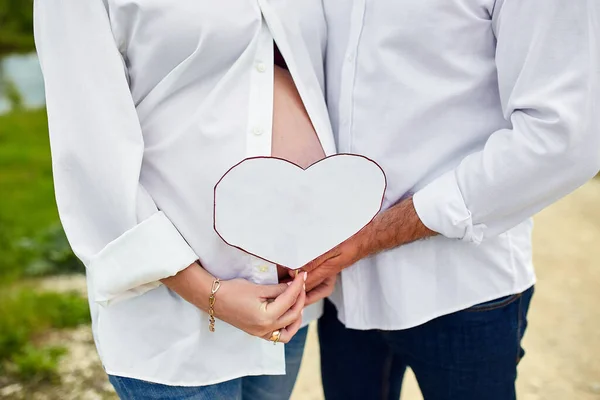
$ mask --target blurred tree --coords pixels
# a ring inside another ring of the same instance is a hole
[[[17,87],[14,82],[7,79],[3,79],[0,74],[0,93],[4,94],[10,105],[12,111],[18,111],[23,109],[23,98]]]
[[[33,35],[33,0],[0,0],[0,53],[20,51],[30,51],[34,48]]]

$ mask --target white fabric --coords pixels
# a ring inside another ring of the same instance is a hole
[[[600,2],[592,0],[353,0],[324,0],[329,36],[326,63],[328,103],[339,151],[362,154],[379,162],[389,179],[384,209],[412,191],[418,215],[429,228],[444,235],[389,251],[361,262],[344,272],[334,299],[341,317],[350,328],[404,329],[487,300],[522,291],[535,282],[531,258],[531,216],[584,183],[600,169],[600,40]]]
[[[374,218],[380,210],[385,188],[385,176],[379,166],[372,161],[358,155],[340,154],[321,160],[305,170],[294,164],[277,158],[254,158],[245,160],[226,173],[215,189],[215,229],[227,243],[272,262],[294,270],[299,268],[335,247],[358,232]]]
[[[197,257],[194,252],[187,244],[173,225],[162,212],[157,212],[103,248],[90,262],[88,272],[95,283],[95,301],[106,306],[113,299],[123,299],[123,296],[138,295],[144,292],[137,290],[136,294],[130,293],[138,288],[144,286],[150,289],[158,286],[159,280],[165,277],[172,276],[189,266]]]
[[[295,1],[235,0],[226,3],[201,0],[180,2],[117,0],[35,0],[35,37],[45,79],[57,202],[62,222],[74,251],[86,263],[94,333],[101,358],[108,373],[172,385],[200,386],[252,374],[281,374],[285,371],[283,346],[274,346],[219,321],[214,335],[208,331],[208,316],[159,284],[157,280],[175,274],[198,258],[211,274],[224,279],[239,277],[263,284],[277,283],[277,267],[225,244],[213,229],[213,197],[215,184],[227,170],[245,157],[270,155],[271,147],[274,39],[285,58],[326,154],[334,154],[334,143],[323,95],[323,58],[326,28],[320,0]],[[319,305],[305,312],[306,321],[319,315]]]

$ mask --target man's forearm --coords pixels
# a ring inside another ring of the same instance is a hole
[[[416,211],[411,197],[401,202],[380,214],[370,223],[349,239],[306,265],[302,269],[309,272],[306,288],[310,290],[322,283],[326,279],[337,274],[365,257],[421,239],[436,235],[437,233],[427,228],[420,219]]]
[[[380,214],[364,229],[359,233],[361,246],[361,251],[369,255],[393,248],[432,236],[437,235],[437,233],[427,228],[420,219],[414,207],[412,197],[404,200]]]

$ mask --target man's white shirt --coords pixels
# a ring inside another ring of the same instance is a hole
[[[327,100],[339,152],[359,153],[377,161],[387,174],[388,184],[384,209],[413,192],[415,207],[424,224],[441,235],[372,256],[343,271],[333,298],[339,316],[347,327],[358,329],[405,329],[482,302],[523,291],[535,283],[531,251],[532,215],[581,185],[600,169],[600,2],[593,0],[324,0],[328,32],[326,64]]]

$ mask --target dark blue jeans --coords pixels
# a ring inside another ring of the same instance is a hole
[[[466,310],[443,316],[417,327],[398,331],[385,331],[375,330],[363,331],[347,329],[338,321],[335,307],[328,301],[325,306],[325,313],[319,322],[322,374],[326,400],[398,400],[405,370],[408,366],[413,370],[425,400],[516,400],[515,385],[517,365],[524,354],[521,343],[527,324],[527,313],[533,292],[532,287],[526,292],[481,304]]]

